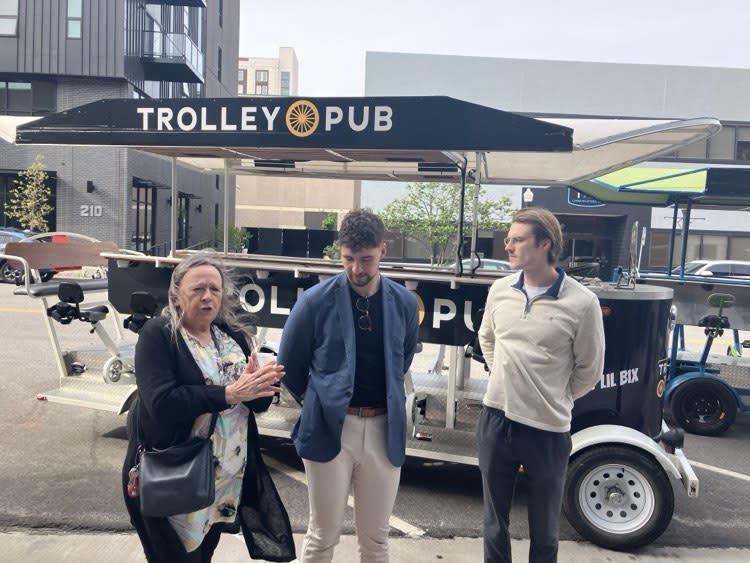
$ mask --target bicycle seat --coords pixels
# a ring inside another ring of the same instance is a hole
[[[698,326],[702,327],[722,329],[726,329],[730,328],[730,324],[728,318],[725,316],[720,316],[711,314],[703,317],[698,321]]]
[[[105,318],[108,313],[109,309],[106,305],[99,305],[94,307],[86,308],[81,308],[79,317],[81,321],[93,323],[101,321]]]

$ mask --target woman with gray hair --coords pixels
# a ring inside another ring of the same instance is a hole
[[[123,468],[123,492],[132,523],[139,535],[147,560],[152,563],[209,562],[222,533],[242,531],[251,557],[271,561],[291,561],[295,556],[292,533],[287,514],[263,461],[258,444],[258,432],[253,413],[267,410],[274,394],[280,392],[279,382],[285,369],[274,361],[258,366],[250,326],[242,324],[237,316],[240,310],[236,289],[216,254],[204,252],[187,257],[174,270],[169,287],[168,302],[161,315],[148,321],[141,330],[136,347],[135,368],[139,399],[134,403],[128,451]],[[215,462],[215,499],[212,505],[194,512],[166,517],[146,517],[142,513],[132,471],[143,449],[162,449],[182,443],[191,436],[207,436],[213,413],[218,414],[212,439]]]

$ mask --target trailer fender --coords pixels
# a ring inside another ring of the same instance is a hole
[[[137,395],[137,388],[138,387],[134,386],[130,393],[128,393],[121,403],[117,414],[122,414],[128,411],[132,405]]]
[[[742,408],[742,402],[735,389],[724,380],[711,374],[697,372],[688,372],[672,378],[668,381],[666,386],[663,400],[665,405],[669,405],[672,397],[677,388],[686,383],[698,379],[708,379],[716,382],[727,388],[735,398],[738,408]]]
[[[594,446],[605,445],[627,445],[644,451],[651,455],[671,478],[679,481],[683,481],[683,476],[675,462],[671,459],[669,454],[655,441],[642,433],[628,427],[613,425],[599,425],[586,428],[572,435],[572,443],[571,458],[578,453]]]

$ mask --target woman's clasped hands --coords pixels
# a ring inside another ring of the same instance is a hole
[[[285,374],[283,365],[277,364],[275,360],[270,360],[264,363],[261,367],[257,367],[258,361],[256,352],[252,352],[244,371],[240,375],[237,381],[226,386],[225,391],[226,400],[228,404],[235,404],[260,398],[270,397],[281,392],[280,381]]]

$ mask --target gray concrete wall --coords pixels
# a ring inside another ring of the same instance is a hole
[[[214,1],[207,2],[206,15],[207,27],[205,60],[206,64],[206,86],[205,93],[206,97],[228,97],[237,95],[238,60],[239,40],[239,1],[224,0],[223,5],[223,10],[222,26],[219,25],[218,2]],[[222,48],[222,81],[218,81],[218,47]],[[251,33],[252,29],[246,31]]]
[[[750,90],[750,69],[731,69],[677,66],[534,60],[374,52],[366,54],[366,75],[365,94],[369,96],[402,95],[446,95],[505,110],[517,112],[679,118],[711,116],[726,121],[750,121],[750,109],[742,93]]]

